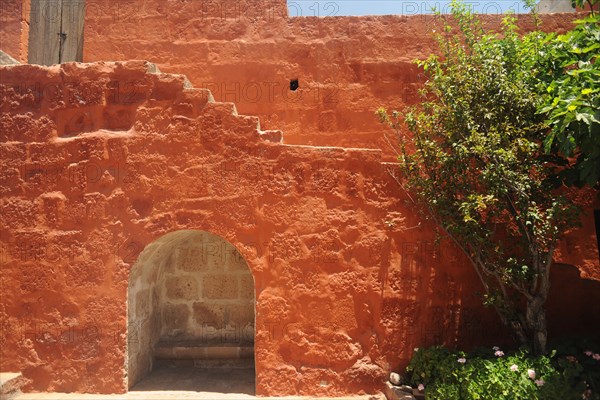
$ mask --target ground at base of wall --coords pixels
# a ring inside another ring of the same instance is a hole
[[[19,395],[10,400],[235,400],[258,399],[307,400],[317,400],[320,398],[310,397],[254,397],[255,387],[255,373],[254,369],[209,370],[196,368],[174,367],[155,369],[126,394],[112,395],[67,393],[27,393]],[[373,395],[338,397],[335,400],[386,400],[385,394]],[[0,400],[5,400],[1,396]]]
[[[377,395],[355,396],[349,397],[327,398],[305,397],[259,397],[243,394],[220,393],[208,392],[178,391],[133,391],[123,395],[108,395],[49,393],[35,393],[23,394],[15,398],[15,400],[222,400],[252,399],[271,400],[279,399],[282,400],[322,400],[328,399],[345,400],[386,400],[383,394]]]

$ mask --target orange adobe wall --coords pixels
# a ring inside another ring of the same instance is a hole
[[[2,270],[0,281],[0,371],[23,371],[30,391],[122,393],[130,387],[127,354],[135,339],[127,315],[132,270],[142,252],[172,233],[187,230],[207,231],[235,245],[253,274],[255,302],[254,350],[257,394],[329,396],[378,392],[390,371],[404,368],[415,348],[438,344],[465,347],[486,344],[511,345],[494,314],[480,306],[478,279],[459,252],[447,243],[436,244],[432,227],[421,219],[390,175],[389,153],[379,148],[365,149],[308,146],[299,144],[329,144],[345,135],[344,146],[377,147],[371,109],[392,98],[398,86],[377,86],[377,76],[417,77],[406,60],[385,61],[394,43],[401,43],[413,53],[426,52],[430,42],[415,39],[417,30],[425,36],[424,17],[404,18],[274,19],[279,31],[255,21],[240,24],[220,16],[216,25],[182,25],[192,13],[171,13],[166,2],[136,2],[147,17],[114,25],[100,15],[86,17],[86,61],[141,57],[160,60],[162,69],[186,71],[193,79],[161,72],[146,61],[74,63],[45,67],[27,65],[0,67],[1,100],[0,137],[0,243]],[[590,206],[582,218],[583,227],[560,244],[549,307],[550,337],[600,330],[598,252],[591,209],[598,196],[594,192],[581,200]],[[312,67],[312,79],[336,78],[343,94],[336,106],[291,104],[283,100],[239,101],[246,114],[254,110],[266,120],[238,114],[234,103],[224,103],[200,86],[203,81],[272,79],[288,86],[290,77],[299,78],[301,87]],[[351,67],[338,61],[353,54],[364,81],[352,83],[341,71]],[[158,38],[179,30],[190,37],[172,44]],[[564,29],[570,16],[547,17],[553,27]],[[333,115],[335,130],[318,130],[324,115]],[[283,132],[266,128],[290,128],[292,140]],[[286,62],[297,53],[295,66]],[[367,36],[368,28],[380,28]]]
[[[440,342],[476,343],[482,331],[496,331],[494,317],[480,315],[477,296],[471,291],[478,283],[454,250],[444,247],[445,268],[439,268],[431,230],[420,228],[416,214],[402,206],[405,199],[381,163],[381,151],[291,146],[280,143],[280,133],[258,131],[256,118],[235,115],[233,104],[213,102],[206,90],[188,88],[183,77],[150,72],[152,66],[146,62],[70,64],[48,68],[24,65],[3,68],[2,141],[3,183],[2,187],[3,323],[2,369],[22,370],[31,381],[30,390],[101,392],[126,391],[127,291],[130,269],[147,244],[171,232],[187,229],[205,230],[223,237],[239,249],[254,274],[256,300],[255,345],[257,392],[262,395],[331,395],[377,391],[389,370],[407,361],[414,347]],[[127,82],[136,82],[136,98],[129,97]],[[35,87],[54,88],[38,98]]]
[[[171,2],[160,0],[126,0],[115,8],[113,0],[95,0],[86,15],[84,58],[85,62],[139,59],[150,60],[167,72],[185,74],[195,86],[210,89],[217,100],[235,102],[240,113],[259,116],[263,128],[284,130],[287,143],[327,146],[382,149],[385,160],[395,161],[396,154],[384,136],[385,131],[373,114],[381,106],[399,109],[418,100],[417,90],[425,79],[412,61],[435,52],[434,30],[441,31],[441,21],[433,15],[353,17],[288,17],[284,0],[221,1],[217,0],[202,0]],[[563,31],[571,27],[576,14],[541,14],[544,30]],[[488,28],[500,28],[502,15],[488,15],[483,17]],[[524,30],[534,26],[529,15],[518,15]],[[299,91],[289,91],[291,79],[299,79]],[[319,1],[320,15],[328,15],[332,11]]]
[[[257,118],[236,115],[233,104],[213,102],[208,91],[191,88],[184,77],[158,73],[151,64],[136,61],[124,63],[66,64],[49,68],[25,65],[2,68],[1,142],[2,170],[1,202],[2,290],[2,370],[21,370],[31,383],[26,390],[43,391],[120,393],[128,389],[126,351],[135,339],[127,322],[127,293],[131,270],[143,248],[168,233],[189,229],[209,231],[228,240],[240,251],[253,273],[256,302],[255,341],[257,393],[263,395],[338,395],[378,391],[390,370],[405,366],[414,348],[441,343],[463,347],[484,343],[510,344],[493,314],[480,308],[478,280],[459,253],[449,245],[435,246],[432,228],[420,220],[388,173],[389,164],[381,164],[381,151],[284,145],[279,131],[259,131]],[[578,274],[557,268],[560,291],[553,294],[549,319],[552,337],[597,329],[599,292],[594,282],[575,279]],[[598,272],[597,250],[579,247],[584,239],[565,244],[565,254],[585,255],[592,274]],[[131,98],[128,82],[136,82],[136,96]],[[566,287],[563,274],[572,276]]]
[[[27,58],[29,31],[29,20],[30,0],[0,0],[0,49],[7,53],[19,62],[27,63]]]

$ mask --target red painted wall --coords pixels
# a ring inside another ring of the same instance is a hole
[[[84,61],[144,59],[157,63],[163,71],[185,74],[195,86],[210,88],[217,100],[235,102],[241,113],[260,116],[262,127],[283,130],[286,143],[382,149],[386,160],[395,161],[395,153],[384,136],[385,131],[373,113],[378,107],[399,108],[418,100],[417,91],[424,78],[413,63],[414,59],[426,57],[435,50],[433,30],[441,31],[439,18],[431,15],[321,18],[311,17],[288,18],[285,12],[285,0],[270,1],[250,0],[248,7],[235,7],[236,1],[198,1],[166,2],[159,0],[128,0],[115,10],[112,0],[94,1],[96,9],[86,16]],[[575,14],[541,15],[546,30],[557,31],[568,29]],[[490,15],[482,17],[490,28],[499,28],[502,16]],[[526,29],[533,28],[529,16],[520,14],[521,25]],[[299,79],[300,88],[296,93],[289,90],[290,79]]]
[[[493,342],[504,346],[510,344],[493,313],[480,307],[478,280],[462,256],[448,244],[434,245],[433,228],[421,220],[388,173],[390,155],[373,114],[376,106],[414,101],[413,93],[398,101],[398,93],[419,83],[411,59],[431,51],[426,17],[381,17],[325,19],[275,17],[195,19],[194,2],[171,3],[142,1],[122,3],[126,16],[87,11],[85,57],[87,61],[141,58],[156,60],[165,71],[185,72],[196,87],[237,83],[248,90],[256,83],[274,88],[288,86],[290,78],[298,78],[303,96],[318,92],[315,102],[285,100],[283,92],[250,101],[237,91],[214,96],[237,101],[240,113],[261,115],[261,128],[282,128],[285,144],[279,143],[277,132],[264,133],[257,128],[258,118],[232,115],[232,104],[208,103],[207,91],[185,89],[183,76],[150,73],[146,62],[71,64],[50,67],[20,66],[0,68],[1,97],[0,142],[1,167],[0,238],[2,261],[0,313],[0,371],[21,370],[31,381],[27,390],[115,393],[126,391],[127,289],[130,269],[144,247],[164,234],[182,229],[206,230],[226,238],[243,253],[255,277],[257,394],[266,395],[335,395],[377,392],[388,373],[406,365],[414,348],[441,343],[464,347]],[[555,268],[555,289],[549,299],[551,336],[598,331],[600,318],[598,282],[578,279],[576,269]],[[556,261],[576,265],[584,276],[600,281],[600,269],[593,222],[589,210],[582,218],[583,226],[562,243]],[[550,29],[565,29],[571,16],[551,16],[545,20]],[[376,148],[371,150],[303,146],[298,144],[334,145]],[[598,194],[582,194],[582,200],[591,210]]]
[[[442,343],[464,347],[491,342],[509,344],[493,313],[481,310],[478,280],[462,256],[448,244],[436,248],[432,229],[419,218],[386,170],[391,166],[381,163],[381,151],[286,145],[261,139],[278,136],[257,130],[257,118],[234,115],[232,104],[207,103],[207,91],[184,89],[184,77],[149,73],[147,63],[133,62],[122,64],[69,64],[47,68],[27,66],[2,67],[1,142],[2,163],[1,234],[2,258],[2,370],[20,370],[32,381],[27,390],[72,391],[113,393],[126,390],[126,295],[129,272],[143,247],[167,233],[183,229],[207,230],[225,238],[241,250],[254,274],[256,295],[256,358],[257,392],[262,395],[335,395],[378,391],[387,373],[406,364],[414,348]],[[559,319],[552,336],[592,329],[598,322],[598,286],[573,279],[557,293]],[[597,249],[582,247],[592,235],[587,231],[579,231],[575,240],[565,242],[563,253],[584,259],[591,275],[598,277]],[[571,308],[565,310],[564,296],[570,299]],[[137,90],[132,98],[131,82]]]
[[[29,27],[30,0],[0,0],[0,48],[15,59],[21,62],[27,62],[27,54],[29,31]]]

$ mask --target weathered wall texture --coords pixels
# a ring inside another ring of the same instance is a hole
[[[86,0],[84,62],[141,59],[153,61],[164,71],[185,74],[196,87],[210,89],[217,101],[235,102],[241,113],[260,117],[263,128],[284,130],[287,144],[298,144],[381,149],[385,160],[394,161],[396,154],[393,148],[394,139],[388,140],[373,111],[379,107],[400,108],[417,100],[417,91],[424,79],[412,60],[425,57],[435,50],[433,32],[441,30],[440,19],[431,15],[356,17],[287,17],[286,0],[189,0],[175,1],[153,0]],[[0,0],[8,23],[0,29],[3,50],[21,61],[27,61],[27,38],[28,0]],[[543,29],[550,31],[565,31],[576,17],[574,13],[542,15]],[[502,15],[487,15],[482,17],[489,28],[499,28]],[[321,1],[311,12],[324,16],[332,14]],[[533,27],[529,15],[519,15],[520,24],[525,30]],[[299,91],[290,91],[291,79],[299,79]],[[55,12],[51,7],[42,14],[51,19]]]
[[[253,275],[255,297],[255,348],[257,392],[262,395],[332,395],[378,391],[387,372],[405,366],[415,347],[439,344],[469,346],[493,339],[502,346],[507,340],[494,315],[481,309],[478,280],[456,249],[445,243],[436,246],[433,231],[418,215],[388,173],[392,157],[373,112],[379,105],[397,106],[414,101],[420,75],[410,61],[432,51],[432,17],[286,18],[283,2],[255,11],[227,11],[214,2],[141,0],[118,2],[101,0],[86,9],[85,59],[89,61],[141,58],[157,61],[166,71],[186,73],[195,86],[211,88],[217,100],[236,101],[244,114],[260,114],[262,129],[284,129],[285,145],[278,131],[260,131],[257,118],[237,115],[233,103],[216,103],[208,90],[196,89],[182,76],[161,74],[146,62],[71,64],[46,68],[27,66],[1,67],[0,172],[0,245],[2,265],[0,315],[0,370],[21,370],[31,381],[28,390],[123,393],[132,379],[141,378],[151,363],[151,353],[142,351],[182,326],[184,322],[166,323],[169,273],[157,274],[169,259],[177,264],[182,254],[165,243],[187,230],[210,232],[235,245]],[[576,279],[578,271],[559,265],[553,279],[557,288],[549,299],[551,336],[598,329],[600,293],[597,282]],[[562,243],[556,261],[577,266],[583,275],[600,281],[594,226],[589,209],[582,218],[584,227]],[[3,49],[24,61],[22,17],[13,18],[0,29]],[[546,29],[561,30],[569,26],[571,15],[545,16]],[[132,316],[142,315],[153,330],[141,332],[128,325],[128,308]],[[235,282],[240,297],[249,300],[249,275],[240,273]],[[186,300],[188,329],[202,311]],[[372,150],[302,146],[298,144],[368,147]],[[300,90],[289,91],[289,80],[299,78]],[[590,193],[583,202],[591,207],[598,200]],[[155,259],[151,255],[158,246],[166,253]],[[128,361],[135,360],[140,368],[128,371]],[[138,284],[137,276],[148,276],[150,283]],[[498,25],[499,17],[488,17],[489,23]]]
[[[28,26],[30,17],[28,12],[30,8],[30,0],[0,0],[0,49],[2,50],[18,61],[23,62],[27,62],[29,31]]]
[[[285,1],[253,0],[248,8],[238,6],[236,1],[197,1],[165,2],[161,0],[128,0],[116,11],[111,0],[98,0],[86,17],[84,61],[143,59],[157,63],[163,71],[185,74],[195,86],[210,89],[217,100],[235,102],[241,113],[259,116],[263,128],[284,130],[287,143],[381,149],[386,160],[395,161],[395,154],[384,135],[385,130],[374,116],[374,111],[381,106],[400,108],[417,100],[417,91],[424,79],[412,61],[429,55],[435,48],[433,37],[434,30],[441,31],[440,20],[432,15],[363,17],[336,17],[322,18],[306,17],[288,18],[276,5],[285,5]],[[550,31],[561,31],[569,28],[576,14],[542,15],[543,28]],[[499,28],[502,15],[488,15],[483,17],[488,27]],[[520,14],[519,21],[525,29],[533,28],[529,16]],[[299,79],[299,91],[289,91],[291,79]],[[320,15],[328,15],[329,10],[319,9]]]
[[[415,347],[437,344],[468,346],[495,339],[500,346],[508,342],[494,315],[481,309],[478,280],[458,251],[445,243],[437,247],[431,227],[420,219],[387,171],[394,166],[381,162],[381,151],[284,145],[279,132],[258,130],[256,117],[238,116],[232,103],[216,103],[205,89],[193,89],[184,77],[158,73],[150,63],[136,62],[119,63],[68,64],[46,68],[27,65],[1,67],[2,87],[0,152],[2,163],[0,212],[2,261],[0,320],[2,324],[0,370],[20,370],[32,381],[27,390],[121,393],[128,388],[127,351],[159,339],[150,335],[140,341],[127,321],[128,286],[136,287],[138,274],[157,273],[157,268],[143,270],[145,263],[181,230],[202,230],[224,238],[238,249],[252,272],[256,297],[255,361],[257,393],[264,395],[333,395],[378,391],[386,374],[406,364]],[[592,281],[572,280],[551,298],[551,336],[598,328],[600,292]],[[585,259],[592,275],[598,279],[597,249],[579,246],[594,235],[588,229],[563,247],[563,256]],[[148,313],[139,301],[129,299],[136,313]],[[567,271],[556,270],[558,283]],[[573,300],[566,311],[564,297]],[[158,294],[154,306],[161,307]]]

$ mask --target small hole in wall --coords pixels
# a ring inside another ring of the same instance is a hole
[[[299,82],[298,79],[293,79],[291,80],[290,81],[290,89],[291,91],[295,91],[297,90],[299,86]]]

